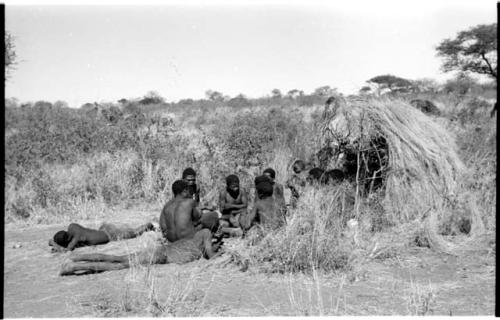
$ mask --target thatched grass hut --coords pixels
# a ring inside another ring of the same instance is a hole
[[[456,195],[460,187],[459,180],[467,170],[458,155],[454,137],[433,119],[403,101],[386,98],[346,100],[338,98],[331,109],[324,113],[322,126],[323,130],[322,140],[324,146],[329,146],[337,151],[337,157],[333,159],[333,166],[340,167],[349,172],[356,187],[356,195],[358,203],[372,191],[373,179],[383,180],[382,186],[384,195],[383,204],[385,213],[395,224],[427,219],[425,224],[431,245],[443,251],[452,251],[445,241],[437,235],[437,220],[454,208],[449,203],[449,199]],[[471,233],[480,233],[483,228],[472,203],[470,209],[471,221],[476,224]]]

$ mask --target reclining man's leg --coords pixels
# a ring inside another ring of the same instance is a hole
[[[118,240],[131,239],[136,237],[147,231],[155,229],[152,223],[148,223],[140,226],[138,228],[122,227],[118,227],[112,224],[107,223],[103,223],[99,229],[100,231],[104,231],[108,236],[112,240]]]
[[[74,274],[80,271],[83,273],[92,273],[108,271],[115,270],[119,270],[129,268],[129,264],[113,262],[91,262],[85,261],[87,262],[77,262],[67,263],[63,265],[60,274],[62,276]]]

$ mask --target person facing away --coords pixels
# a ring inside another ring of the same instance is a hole
[[[281,208],[286,211],[286,202],[284,196],[284,189],[282,185],[275,181],[276,174],[275,170],[271,168],[268,168],[263,171],[263,176],[265,176],[269,178],[269,180],[273,186],[273,196],[276,201],[277,205]],[[255,190],[255,194],[254,199],[257,200],[258,196],[257,190]]]
[[[154,230],[153,224],[149,223],[142,225],[137,228],[124,227],[120,227],[107,223],[103,223],[98,230],[87,228],[75,223],[71,223],[68,227],[67,231],[62,230],[56,233],[49,241],[49,246],[52,246],[52,251],[61,251],[59,252],[71,251],[78,247],[97,245],[101,244],[105,244],[111,241],[134,238],[147,231]]]
[[[172,185],[172,191],[174,196],[164,207],[161,213],[159,222],[161,231],[163,235],[168,241],[173,242],[186,238],[192,238],[196,231],[195,226],[199,221],[201,217],[201,214],[197,207],[196,201],[193,199],[187,182],[183,180],[177,180]]]
[[[226,188],[220,192],[219,201],[220,210],[222,214],[221,221],[221,225],[224,227],[240,228],[240,219],[246,216],[248,203],[247,195],[245,191],[240,188],[240,183],[239,179],[236,175],[232,174],[226,177]]]
[[[248,216],[248,227],[258,224],[262,226],[262,227],[274,229],[285,224],[285,217],[283,212],[273,197],[273,184],[266,178],[268,180],[261,179],[257,179],[256,189],[258,194],[258,198]]]

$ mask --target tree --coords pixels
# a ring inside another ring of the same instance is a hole
[[[153,104],[158,104],[163,103],[166,101],[165,100],[160,94],[155,91],[149,91],[139,102],[139,103],[144,105]]]
[[[277,99],[282,98],[282,94],[280,90],[276,88],[271,91],[272,98],[273,98]]]
[[[497,79],[497,23],[486,25],[480,25],[473,27],[468,30],[459,32],[455,39],[445,39],[436,47],[437,55],[444,58],[444,62],[441,69],[445,72],[456,71],[469,72],[487,75]]]
[[[224,99],[224,97],[222,93],[217,91],[209,90],[208,89],[205,93],[206,98],[212,101],[223,101]]]
[[[337,94],[337,90],[336,88],[332,88],[329,86],[321,86],[323,87],[316,88],[313,94],[317,96],[325,97],[327,96],[331,96]]]
[[[371,87],[367,86],[363,86],[359,91],[359,94],[367,94],[371,91]]]
[[[467,74],[467,73],[461,72],[454,78],[448,80],[445,84],[443,89],[447,93],[455,93],[460,95],[464,95],[470,92],[473,88],[478,86],[478,82]]]
[[[292,89],[287,92],[287,96],[290,98],[294,99],[299,96],[302,91],[300,91],[297,89]]]
[[[4,39],[5,43],[5,80],[9,77],[11,72],[14,68],[17,63],[17,56],[15,48],[14,38],[13,37],[9,32],[5,31],[5,35]]]
[[[418,92],[426,92],[437,93],[439,90],[440,86],[438,82],[433,79],[429,78],[422,78],[413,81],[413,88]]]
[[[367,83],[372,83],[377,85],[379,93],[383,89],[388,89],[392,92],[408,92],[412,87],[412,82],[409,80],[392,75],[388,74],[389,75],[383,75],[377,76],[368,80]]]

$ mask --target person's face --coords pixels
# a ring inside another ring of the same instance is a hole
[[[274,182],[274,180],[269,172],[265,172],[264,175],[265,176],[266,176],[271,180],[269,181]]]
[[[187,176],[186,176],[184,180],[188,183],[187,184],[191,186],[191,185],[195,185],[196,183],[196,176],[194,175],[189,175]]]
[[[297,164],[294,164],[293,167],[293,171],[298,174],[299,173],[302,171],[301,166]]]
[[[229,190],[233,192],[238,192],[239,190],[239,184],[237,183],[231,183],[228,187]]]

